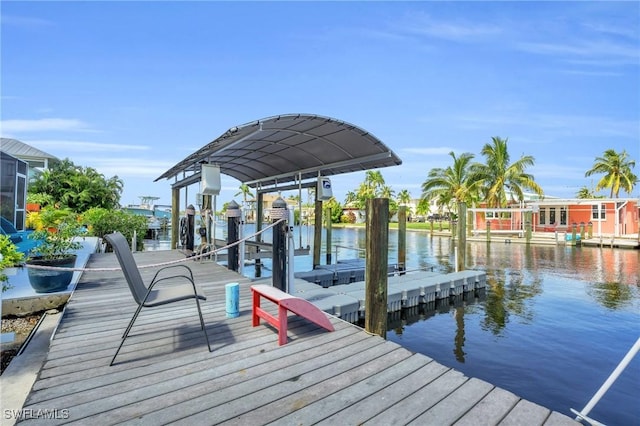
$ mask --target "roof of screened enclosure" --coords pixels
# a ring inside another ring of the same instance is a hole
[[[193,174],[200,173],[201,163],[218,164],[222,174],[228,175],[252,187],[258,184],[269,185],[313,178],[319,175],[328,176],[398,165],[402,163],[401,159],[373,135],[361,128],[337,119],[315,115],[295,114],[289,114],[265,118],[231,128],[220,136],[184,159],[156,179],[171,178],[184,172]]]

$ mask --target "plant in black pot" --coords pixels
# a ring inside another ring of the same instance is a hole
[[[74,239],[83,234],[83,229],[79,224],[75,215],[71,214],[60,219],[52,226],[46,226],[42,229],[33,232],[30,236],[40,242],[30,253],[26,261],[29,279],[31,285],[37,293],[46,293],[62,291],[68,287],[73,277],[73,271],[59,270],[53,268],[74,268],[77,255],[73,252],[83,245]],[[29,266],[37,266],[37,269]]]

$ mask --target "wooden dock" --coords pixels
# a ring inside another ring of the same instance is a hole
[[[637,238],[627,238],[607,236],[599,237],[595,236],[595,237],[588,239],[582,240],[582,245],[586,246],[597,247],[601,247],[635,249],[640,249],[640,240]]]
[[[193,301],[143,310],[114,365],[109,368],[109,362],[136,307],[121,272],[85,272],[68,304],[51,342],[48,355],[23,408],[23,421],[41,424],[63,424],[73,422],[95,426],[120,423],[157,425],[162,424],[295,425],[322,424],[358,425],[428,424],[487,425],[577,425],[570,417],[549,410],[476,378],[470,378],[423,355],[416,354],[335,317],[329,317],[336,331],[328,332],[302,318],[289,316],[289,343],[278,347],[276,331],[269,325],[251,326],[250,280],[211,262],[188,261],[208,296],[203,312],[214,351],[208,352]],[[226,319],[224,285],[231,282],[240,283],[240,317]],[[135,253],[139,265],[169,261],[183,256],[177,251]],[[94,254],[87,265],[91,268],[107,268],[117,266],[114,254]],[[155,270],[141,269],[144,278],[149,281]]]

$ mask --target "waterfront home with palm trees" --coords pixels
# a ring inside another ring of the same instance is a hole
[[[473,212],[472,226],[472,232],[486,232],[488,227],[491,232],[506,233],[522,233],[525,229],[526,213],[531,212],[532,232],[572,232],[574,223],[579,233],[583,227],[592,231],[593,236],[608,236],[623,237],[639,233],[640,204],[638,199],[604,198],[580,199],[569,199],[547,198],[540,200],[534,200],[512,205],[506,208],[470,208],[469,211]]]

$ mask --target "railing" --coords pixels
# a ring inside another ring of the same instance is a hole
[[[578,412],[576,409],[570,409],[576,416],[575,420],[585,420],[592,425],[604,425],[601,423],[588,417],[589,413],[600,400],[624,370],[630,362],[640,350],[640,337],[621,361],[615,369],[582,410]]]
[[[338,262],[338,249],[341,248],[347,249],[359,252],[366,252],[366,250],[362,248],[340,245],[334,245],[335,249],[335,253],[336,265]],[[433,272],[435,267],[433,266],[427,266],[429,267],[416,268],[411,270],[407,269],[403,270],[402,273],[416,272],[423,271],[429,271]],[[388,276],[394,276],[401,271],[388,272]]]
[[[360,252],[364,252],[367,250],[360,248],[347,246],[341,245],[335,245],[335,254],[336,264],[338,261],[338,249],[341,248],[352,250]]]

